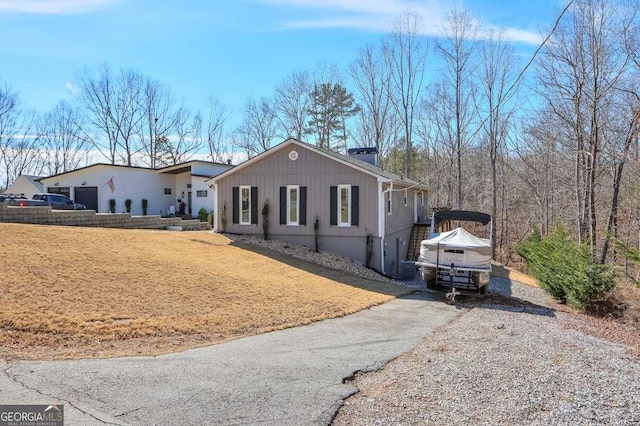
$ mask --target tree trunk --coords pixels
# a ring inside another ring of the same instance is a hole
[[[623,171],[626,161],[630,152],[631,146],[634,141],[637,137],[639,132],[638,122],[640,121],[640,108],[634,111],[629,130],[624,145],[621,159],[617,165],[614,173],[613,192],[609,216],[607,224],[607,229],[600,259],[600,263],[604,264],[607,258],[609,246],[609,241],[613,231],[617,235],[617,219],[620,187],[622,179]]]

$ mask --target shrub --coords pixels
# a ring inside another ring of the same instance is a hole
[[[314,238],[315,252],[319,253],[319,218],[320,217],[316,216],[313,227],[314,229]]]
[[[372,233],[368,232],[365,227],[365,231],[367,232],[366,239],[366,247],[365,266],[370,269],[370,265],[373,254],[373,250],[374,238]]]
[[[116,200],[114,199],[110,199],[109,202],[109,207],[110,213],[115,213],[116,209]]]
[[[527,240],[516,247],[515,251],[526,260],[528,270],[538,281],[540,285],[546,292],[559,301],[577,309],[584,310],[600,295],[604,292],[612,289],[615,285],[610,268],[605,265],[597,265],[592,263],[588,247],[579,244],[569,237],[560,224],[557,229],[542,239],[539,232],[536,228]]]
[[[142,199],[142,205],[143,215],[147,216],[148,200],[146,199]]]
[[[268,240],[269,236],[269,205],[268,200],[265,200],[262,210],[262,217],[263,221],[262,222],[263,234],[264,240]]]
[[[131,213],[131,206],[132,202],[131,199],[126,199],[125,201],[125,205],[126,211],[127,213]]]
[[[209,212],[206,208],[202,207],[201,207],[198,212],[197,216],[200,221],[203,222],[207,222]]]

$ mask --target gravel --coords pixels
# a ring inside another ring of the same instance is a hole
[[[469,311],[425,339],[419,346],[390,363],[382,370],[357,376],[351,383],[361,391],[345,401],[334,421],[335,425],[431,424],[518,424],[541,425],[570,424],[610,424],[623,425],[640,424],[640,361],[629,353],[628,346],[617,344],[565,327],[563,320],[564,313],[549,307],[554,305],[541,290],[494,277],[490,288],[491,296],[484,298],[459,298],[457,305]]]
[[[274,240],[265,240],[259,237],[245,235],[225,234],[226,237],[234,241],[263,247],[329,268],[343,271],[370,279],[380,281],[388,281],[420,288],[420,283],[414,281],[410,282],[395,281],[377,273],[373,270],[367,268],[362,264],[343,256],[328,252],[317,252],[307,247],[286,242]]]
[[[357,375],[350,383],[360,391],[346,400],[334,420],[333,425],[385,425],[392,424],[439,425],[466,424],[470,425],[519,424],[538,425],[593,424],[640,425],[640,360],[630,352],[629,346],[597,338],[575,327],[576,320],[588,324],[591,332],[598,320],[581,316],[554,303],[542,290],[501,278],[492,278],[488,297],[458,297],[456,304],[466,312],[455,321],[431,334],[416,348],[391,362],[383,370]],[[327,252],[316,253],[305,246],[247,236],[227,235],[232,240],[261,246],[330,268],[342,270],[375,280],[388,279],[347,258]],[[428,292],[421,279],[394,282]],[[612,324],[604,324],[604,333],[595,333],[607,337]],[[627,333],[615,340],[625,342],[630,340]]]

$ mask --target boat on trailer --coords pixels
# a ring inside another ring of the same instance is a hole
[[[447,291],[446,295],[449,300],[454,301],[457,294],[486,294],[488,286],[491,269],[493,238],[490,225],[489,238],[482,238],[475,235],[460,226],[460,222],[470,222],[476,226],[480,225],[485,227],[492,223],[492,216],[480,212],[461,210],[446,210],[433,213],[431,227],[434,232],[425,240],[421,241],[420,252],[416,265],[420,270],[422,279],[429,288]],[[454,223],[459,223],[456,228],[446,231],[436,231]]]

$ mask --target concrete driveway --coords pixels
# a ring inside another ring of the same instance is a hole
[[[156,357],[134,357],[72,361],[0,363],[0,404],[64,403],[66,425],[119,424],[151,425],[202,424],[274,424],[281,425],[328,424],[346,397],[356,392],[356,388],[342,381],[356,372],[381,368],[390,360],[413,348],[437,327],[444,325],[463,312],[442,302],[441,295],[432,296],[421,294],[406,297],[345,317],[241,339],[222,344]]]

